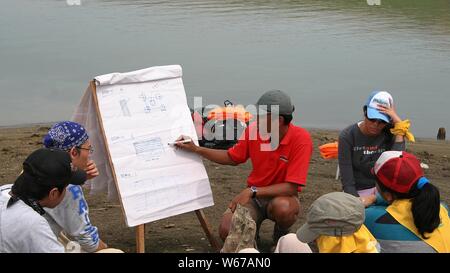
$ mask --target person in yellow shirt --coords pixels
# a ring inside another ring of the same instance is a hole
[[[376,240],[364,225],[365,211],[364,205],[358,197],[342,192],[333,192],[324,195],[315,200],[308,211],[306,223],[297,231],[297,237],[300,242],[307,243],[316,242],[319,253],[379,253],[379,246]]]
[[[406,253],[413,252],[450,253],[450,228],[449,209],[441,204],[439,190],[425,177],[419,161],[415,156],[406,152],[396,151],[389,151],[383,153],[376,162],[373,171],[377,179],[377,188],[379,195],[373,205],[366,209],[366,217],[365,224],[380,243],[381,252],[399,252]]]
[[[296,234],[292,233],[286,235],[280,238],[275,249],[274,253],[311,253],[312,251],[308,244],[315,242],[319,253],[379,253],[379,244],[363,223],[365,218],[365,207],[361,200],[353,195],[342,192],[332,192],[322,196],[313,202],[308,211],[306,218],[306,223],[298,230]],[[255,249],[249,248],[238,251],[242,253],[256,252]]]

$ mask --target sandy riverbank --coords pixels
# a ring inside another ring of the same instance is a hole
[[[146,252],[214,252],[204,234],[194,213],[188,213],[155,222],[146,225]],[[0,128],[0,184],[12,183],[21,169],[21,164],[27,155],[33,150],[42,146],[42,138],[49,128],[44,125],[35,125],[27,127]],[[231,199],[245,187],[245,180],[251,169],[251,164],[247,163],[236,167],[224,166],[205,161],[205,165],[210,179],[214,197],[215,206],[205,209],[204,211],[216,234],[220,219],[223,212]],[[337,161],[333,160],[327,161],[321,158],[317,147],[322,144],[335,141],[338,135],[338,131],[311,129],[315,148],[310,167],[310,171],[306,188],[300,195],[300,199],[303,209],[307,209],[312,202],[321,195],[333,191],[341,191],[341,183],[334,179]],[[126,228],[119,205],[107,202],[105,195],[87,195],[91,218],[92,222],[97,225],[100,231],[101,238],[111,246],[122,249],[127,252],[134,252],[135,248],[134,229]],[[442,200],[450,204],[450,145],[449,141],[418,140],[418,142],[408,145],[408,150],[414,153],[431,168],[424,171],[432,182],[439,187]],[[266,251],[270,248],[272,227],[273,223],[265,221],[261,230],[262,250]],[[296,230],[304,221],[303,213],[292,230]]]

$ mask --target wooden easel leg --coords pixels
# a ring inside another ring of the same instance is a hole
[[[145,225],[144,224],[136,226],[136,252],[139,253],[145,253]]]
[[[212,232],[212,229],[208,222],[207,223],[206,217],[204,214],[202,210],[195,210],[195,212],[205,233],[212,247],[218,252],[221,250],[221,246],[220,245],[214,236]]]

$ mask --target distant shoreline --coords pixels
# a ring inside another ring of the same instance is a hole
[[[15,129],[28,128],[38,126],[51,126],[58,121],[53,121],[55,122],[47,122],[29,123],[12,125],[8,125],[0,126],[0,130],[7,129]],[[418,141],[435,141],[444,144],[450,144],[450,135],[445,141],[439,140],[435,138],[427,137],[416,137],[417,142]],[[322,128],[314,127],[305,127],[301,126],[304,128],[311,131],[328,132],[338,132],[342,129],[335,129]]]
[[[47,122],[29,123],[22,124],[10,125],[0,125],[0,129],[14,129],[25,128],[39,126],[50,126],[58,121],[54,121],[56,122]]]

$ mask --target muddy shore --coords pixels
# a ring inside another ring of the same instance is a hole
[[[192,212],[146,224],[146,252],[166,253],[171,252],[214,252],[201,228],[194,212]],[[32,125],[32,126],[12,128],[0,128],[0,184],[12,183],[21,170],[21,165],[26,156],[32,151],[42,146],[42,139],[48,129],[48,125]],[[135,252],[135,236],[134,229],[126,227],[119,204],[107,202],[106,194],[91,195],[86,192],[92,222],[99,228],[101,238],[111,246],[129,252]],[[314,153],[311,162],[307,185],[299,197],[303,210],[306,210],[313,201],[325,193],[341,190],[341,183],[335,179],[337,160],[325,160],[320,157],[318,146],[336,140],[339,132],[327,130],[310,129],[314,144]],[[221,216],[231,199],[245,187],[246,178],[251,169],[251,164],[247,163],[236,167],[219,165],[206,160],[204,162],[209,176],[214,197],[215,206],[203,209],[217,237],[217,230]],[[416,143],[408,144],[408,150],[418,156],[422,162],[428,165],[430,169],[425,169],[425,173],[440,190],[442,200],[450,204],[450,143],[446,141],[425,140],[419,139]],[[261,251],[268,251],[272,243],[271,239],[273,223],[267,219],[262,225],[261,234]],[[295,231],[304,221],[303,212],[291,231]]]

